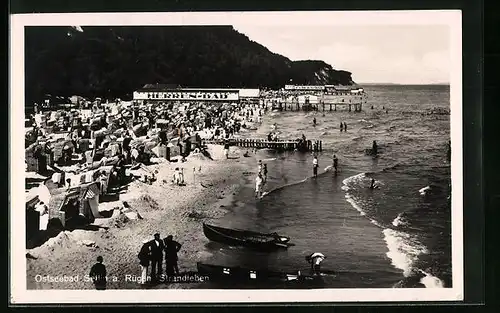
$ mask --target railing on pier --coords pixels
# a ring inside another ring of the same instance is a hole
[[[322,140],[308,140],[304,141],[300,140],[279,140],[271,141],[263,139],[240,138],[236,139],[225,139],[202,140],[204,144],[211,144],[224,145],[226,141],[232,146],[236,146],[245,148],[270,149],[281,151],[292,151],[296,150],[303,151],[318,152],[322,151]]]

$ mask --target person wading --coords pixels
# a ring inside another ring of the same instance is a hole
[[[377,155],[378,153],[378,146],[376,141],[374,139],[372,146],[372,155]]]
[[[161,234],[157,233],[155,234],[154,235],[154,239],[151,244],[151,259],[152,263],[151,276],[153,281],[157,281],[161,278],[163,271],[162,265],[163,259],[164,242],[160,239],[160,235]]]
[[[259,173],[256,178],[255,184],[255,192],[256,198],[260,198],[262,193],[262,184],[263,182],[262,175],[263,174]]]
[[[337,173],[338,165],[338,159],[334,153],[333,158],[333,166],[335,173]]]
[[[315,154],[313,161],[313,176],[316,177],[317,177],[318,170],[318,166],[319,166],[317,157]]]
[[[166,268],[166,272],[167,276],[179,275],[178,261],[178,257],[177,253],[178,253],[182,246],[181,244],[173,240],[173,236],[169,234],[164,240],[165,252]]]
[[[97,290],[105,290],[106,288],[107,278],[106,276],[107,274],[105,265],[103,263],[103,257],[98,255],[97,259],[97,263],[93,265],[90,271],[89,275],[93,282],[96,289]]]
[[[268,173],[267,164],[263,164],[262,175],[263,173],[262,177],[263,175],[263,183],[264,185],[267,181],[267,175]]]

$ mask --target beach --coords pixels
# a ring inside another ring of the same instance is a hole
[[[116,201],[100,203],[99,211],[116,212],[114,217],[96,219],[91,230],[66,231],[37,248],[28,250],[27,267],[27,289],[94,289],[92,283],[81,279],[76,282],[37,282],[36,275],[60,276],[65,275],[81,277],[88,274],[98,255],[103,256],[108,275],[116,279],[108,281],[107,289],[140,289],[139,282],[126,279],[126,275],[140,275],[138,255],[143,239],[150,239],[158,231],[162,239],[171,234],[182,246],[179,255],[180,273],[195,273],[197,262],[231,266],[246,266],[293,272],[309,268],[303,256],[318,251],[328,256],[323,267],[338,274],[324,279],[321,288],[385,288],[398,287],[429,288],[452,287],[451,268],[450,166],[446,159],[447,142],[449,137],[448,86],[413,87],[409,86],[374,86],[369,90],[374,109],[367,108],[362,112],[271,112],[264,117],[263,122],[256,130],[241,132],[240,136],[262,138],[276,127],[280,138],[294,140],[302,135],[323,140],[324,150],[318,154],[320,175],[312,179],[312,153],[294,151],[278,152],[269,149],[249,150],[249,157],[242,156],[248,149],[232,147],[229,160],[224,157],[223,146],[209,145],[208,150],[214,160],[210,160],[199,153],[189,155],[186,162],[162,162],[147,166],[149,172],[158,171],[155,182],[150,185],[135,180],[126,186]],[[294,246],[288,249],[271,253],[258,252],[211,242],[203,235],[202,222],[232,228],[249,229],[261,232],[277,232],[291,237]],[[287,285],[221,285],[210,282],[188,284],[174,283],[150,285],[149,288],[287,288]],[[264,190],[267,194],[260,200],[255,199],[254,188],[258,159],[268,165],[269,175]],[[170,182],[175,168],[184,167],[186,186],[176,186]],[[127,220],[127,212],[115,209],[124,206],[124,202],[143,219]],[[339,158],[339,171],[337,175],[326,169],[332,164],[333,153]],[[366,154],[375,139],[379,144],[379,155],[375,157]],[[347,122],[348,131],[338,131],[339,122]],[[373,178],[377,182],[376,190],[367,188]],[[312,118],[317,118],[318,125],[312,125]]]
[[[241,174],[244,170],[238,159],[225,160],[221,146],[209,146],[208,150],[214,160],[210,160],[200,154],[191,154],[182,165],[186,170],[186,186],[173,185],[170,181],[176,168],[181,164],[165,162],[147,167],[151,170],[158,170],[157,179],[151,186],[136,180],[130,183],[117,201],[100,204],[100,211],[111,210],[115,207],[123,207],[123,201],[127,202],[131,208],[139,213],[142,219],[130,220],[123,214],[113,217],[96,219],[93,225],[102,226],[95,230],[82,230],[64,231],[41,246],[27,251],[33,258],[27,257],[27,289],[94,289],[93,283],[85,280],[98,255],[103,256],[108,275],[117,278],[108,280],[107,289],[127,289],[140,288],[139,282],[126,279],[126,275],[140,276],[139,261],[137,255],[144,239],[152,240],[154,232],[159,232],[163,238],[170,234],[183,245],[179,255],[179,267],[181,272],[196,271],[196,262],[204,257],[202,245],[207,241],[203,234],[201,221],[220,217],[226,213],[226,207],[230,204],[240,185]],[[62,276],[79,277],[78,281],[56,282],[44,281],[36,282],[41,279],[38,275],[58,278]],[[174,288],[183,286],[159,284],[154,288]],[[237,156],[240,152],[235,148],[231,148],[232,156]],[[82,241],[95,242],[95,246],[86,246]],[[193,167],[196,177],[193,180]]]

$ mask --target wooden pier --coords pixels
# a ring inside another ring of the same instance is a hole
[[[272,109],[282,111],[319,111],[323,112],[328,111],[337,111],[337,108],[345,110],[357,112],[362,112],[362,103],[342,103],[344,102],[336,103],[327,103],[323,102],[314,104],[310,104],[286,103],[281,103],[273,104]]]
[[[234,146],[246,148],[266,149],[271,149],[279,151],[292,151],[297,150],[307,152],[322,152],[322,141],[318,140],[306,140],[305,142],[301,140],[282,140],[270,141],[263,139],[254,139],[248,138],[246,139],[240,138],[236,139],[227,139],[230,146]],[[225,145],[226,140],[222,139],[216,139],[214,140],[203,140],[203,144],[210,144]]]

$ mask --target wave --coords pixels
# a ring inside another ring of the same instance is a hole
[[[444,288],[444,282],[440,279],[426,272],[421,270],[420,272],[424,275],[426,275],[419,281],[427,288]]]
[[[366,214],[362,209],[348,193],[346,193],[345,197],[347,202],[348,202],[359,212],[361,216],[365,216]]]
[[[387,256],[391,261],[391,263],[394,267],[403,271],[404,277],[418,284],[418,281],[427,288],[442,288],[445,282],[431,274],[416,267],[417,262],[421,256],[429,253],[427,247],[420,242],[415,235],[392,228],[393,227],[400,228],[409,224],[404,212],[398,214],[396,218],[392,221],[391,227],[385,226],[374,218],[368,216],[365,210],[350,192],[366,180],[369,173],[361,173],[344,179],[342,188],[345,192],[346,201],[359,212],[361,216],[366,216],[371,223],[382,229],[384,240],[388,249]],[[401,286],[407,282],[401,282]]]
[[[410,276],[414,270],[413,265],[418,259],[420,255],[429,253],[428,252],[427,248],[420,243],[416,238],[407,233],[398,231],[387,228],[382,231],[389,251],[386,254],[396,268],[403,270],[403,275],[406,277]]]
[[[349,185],[353,183],[362,181],[366,177],[366,173],[359,173],[361,174],[354,175],[343,180],[342,182],[345,187],[346,185],[348,189],[349,187]]]

